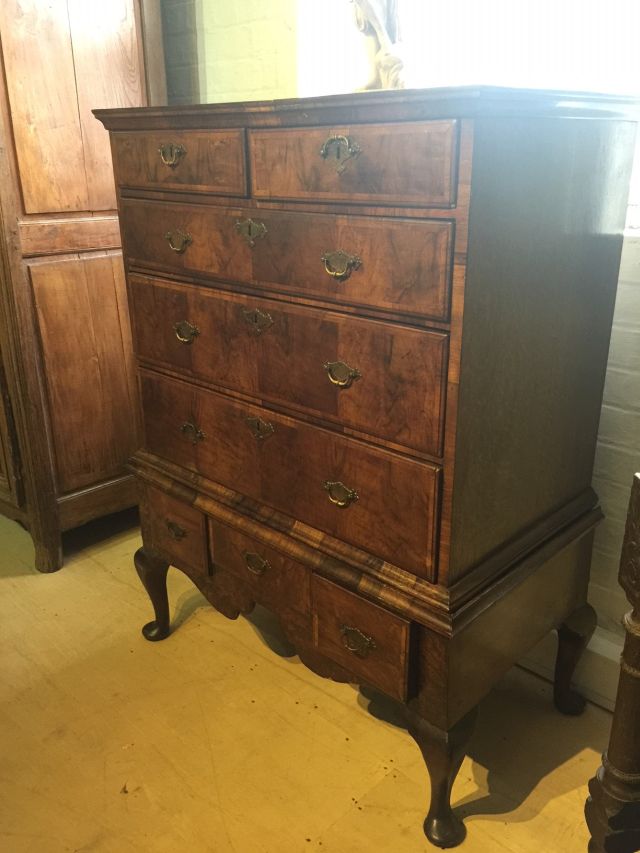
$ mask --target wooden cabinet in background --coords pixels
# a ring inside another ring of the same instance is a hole
[[[24,522],[34,538],[37,569],[52,572],[62,565],[61,531],[137,502],[136,489],[123,465],[136,446],[135,392],[130,335],[108,134],[91,113],[91,108],[146,105],[139,0],[111,0],[98,4],[77,0],[5,0],[0,6],[0,31],[3,65],[0,98],[0,358],[0,512]]]

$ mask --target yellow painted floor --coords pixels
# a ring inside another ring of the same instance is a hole
[[[416,745],[395,721],[394,706],[382,700],[370,702],[353,687],[321,680],[290,656],[266,612],[233,623],[215,612],[182,574],[170,571],[170,593],[177,632],[159,645],[143,641],[139,629],[150,617],[150,606],[133,570],[131,557],[140,540],[131,512],[70,533],[65,540],[67,563],[57,575],[40,575],[31,569],[31,540],[19,526],[0,517],[0,850],[4,853],[170,853],[373,853],[414,853],[434,850],[421,833],[429,782]],[[453,800],[469,827],[464,853],[585,853],[588,838],[582,815],[587,785],[607,740],[610,715],[592,706],[577,720],[563,718],[552,709],[548,684],[516,669],[482,703],[476,734],[455,786]]]

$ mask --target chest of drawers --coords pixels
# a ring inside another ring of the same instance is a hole
[[[560,639],[555,694],[559,709],[578,714],[583,702],[569,687],[574,666],[595,625],[586,595],[593,529],[601,515],[590,486],[635,132],[634,105],[624,99],[485,88],[363,94],[267,103],[97,112],[111,133],[144,425],[144,445],[130,463],[140,482],[144,546],[135,563],[155,609],[155,619],[143,629],[146,639],[161,640],[170,633],[165,577],[170,563],[185,572],[220,611],[233,619],[259,603],[273,610],[305,663],[322,675],[369,684],[403,703],[409,729],[421,748],[431,777],[431,803],[424,830],[432,842],[444,847],[457,844],[465,833],[448,800],[479,701],[498,678],[549,630],[558,629]]]

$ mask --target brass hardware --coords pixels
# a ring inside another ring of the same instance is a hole
[[[194,445],[203,440],[205,435],[193,422],[185,422],[180,428],[180,430],[185,437]]]
[[[341,388],[349,388],[353,382],[361,378],[362,375],[358,369],[350,367],[341,360],[336,362],[326,362],[323,366],[331,383]]]
[[[322,254],[321,259],[324,264],[326,273],[339,281],[344,281],[348,279],[353,271],[358,269],[361,265],[363,260],[359,257],[340,250]]]
[[[328,492],[329,498],[332,503],[341,508],[347,507],[352,503],[360,499],[357,491],[350,489],[340,482],[325,481],[323,485],[324,489]]]
[[[375,650],[376,644],[373,638],[365,634],[355,627],[351,627],[346,625],[342,625],[340,630],[345,648],[360,658],[366,658],[371,651]]]
[[[270,314],[259,309],[250,309],[242,308],[243,317],[248,324],[252,333],[258,336],[268,329],[274,322]]]
[[[183,145],[172,143],[166,143],[161,145],[158,149],[162,162],[167,166],[174,169],[186,154],[186,150]]]
[[[349,160],[356,158],[362,151],[361,146],[347,136],[341,135],[330,135],[320,150],[320,155],[325,161],[331,156],[331,152],[335,151],[336,171],[339,175],[344,171]]]
[[[254,574],[259,576],[264,574],[271,567],[269,562],[258,554],[254,552],[244,552],[244,559],[248,570]]]
[[[176,252],[178,254],[183,254],[193,241],[192,236],[188,233],[183,232],[179,230],[171,231],[166,232],[165,237],[172,251]]]
[[[247,417],[246,421],[254,437],[258,440],[264,440],[273,434],[275,430],[274,426],[270,423],[265,421],[259,417]]]
[[[246,241],[251,248],[255,247],[256,240],[264,237],[268,233],[265,223],[248,218],[236,222],[235,226],[237,231]]]
[[[200,332],[198,328],[187,320],[183,320],[174,324],[173,328],[177,338],[181,343],[188,344],[192,344],[196,337],[199,336]]]
[[[179,541],[186,537],[186,531],[176,523],[166,518],[166,524],[170,537],[175,540]]]

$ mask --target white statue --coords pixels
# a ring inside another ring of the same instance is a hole
[[[397,0],[352,0],[355,6],[355,14],[357,26],[367,39],[367,48],[372,70],[371,76],[364,89],[404,89],[403,62],[398,53],[398,23]]]

